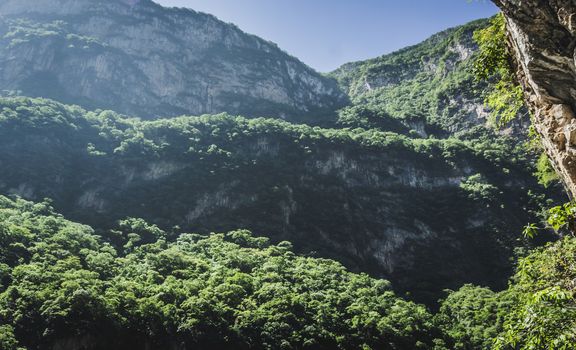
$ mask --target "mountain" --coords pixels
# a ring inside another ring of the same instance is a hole
[[[517,238],[526,223],[535,221],[548,196],[559,193],[537,184],[535,161],[514,128],[504,135],[486,127],[488,111],[483,107],[482,84],[475,81],[470,69],[476,49],[471,33],[489,23],[483,20],[440,33],[422,44],[372,60],[345,65],[329,77],[322,77],[273,46],[209,16],[182,9],[167,9],[150,2],[40,0],[36,1],[0,0],[5,32],[0,58],[7,88],[19,94],[48,97],[53,100],[22,97],[0,98],[0,167],[0,192],[36,201],[49,197],[57,210],[72,219],[106,231],[126,217],[139,217],[168,231],[175,227],[203,234],[245,229],[268,237],[275,243],[289,239],[298,253],[338,260],[350,269],[389,279],[400,294],[408,293],[412,299],[434,305],[447,288],[455,289],[468,282],[503,289],[512,271],[515,249],[528,243]],[[244,91],[238,97],[243,106],[221,98],[222,110],[247,113],[242,117],[226,114],[174,117],[178,114],[213,112],[221,109],[202,108],[192,111],[170,107],[188,101],[186,96],[166,94],[170,102],[157,102],[150,90],[171,90],[178,79],[218,81],[223,91]],[[267,109],[271,105],[251,97],[263,81],[274,81],[278,90],[293,91],[292,110]],[[310,91],[311,85],[326,93],[323,97]],[[300,68],[286,69],[288,60]],[[198,74],[184,74],[183,66]],[[107,105],[117,111],[102,111]],[[253,118],[264,113],[270,118]]]
[[[533,145],[541,140],[569,190],[574,193],[573,178],[573,23],[574,6],[568,1],[496,1],[505,12],[490,22],[482,20],[442,32],[417,45],[367,61],[350,63],[323,77],[270,44],[206,15],[183,9],[167,9],[146,0],[0,0],[0,130],[0,349],[102,350],[107,349],[406,349],[572,349],[575,342],[576,296],[574,284],[576,273],[575,202],[544,210],[562,197],[557,185],[550,186],[550,164]],[[505,131],[491,128],[498,115],[483,105],[484,95],[502,75],[515,62],[539,138],[526,137],[525,109]],[[472,33],[489,26],[490,48],[506,66],[485,82],[475,80],[471,67],[485,57],[486,42],[477,47]],[[505,18],[511,41],[493,39],[505,37]],[[567,236],[550,235],[551,229]]]
[[[449,29],[434,35],[422,43],[374,59],[346,64],[330,74],[339,81],[343,89],[349,93],[353,106],[341,112],[341,121],[348,126],[376,127],[389,129],[393,125],[401,125],[408,130],[412,130],[423,137],[430,135],[443,138],[450,136],[464,137],[478,126],[486,126],[490,128],[490,111],[484,106],[484,93],[488,83],[476,80],[472,72],[473,59],[478,47],[473,38],[473,32],[487,26],[487,20],[478,20],[459,27]],[[521,139],[529,123],[520,115],[513,125],[509,126],[505,133],[512,133]]]
[[[335,110],[346,103],[346,97],[334,81],[321,75],[281,50],[274,44],[243,32],[233,25],[224,23],[212,16],[186,9],[164,8],[148,0],[131,1],[105,0],[0,0],[0,89],[6,94],[47,97],[93,109],[102,108],[145,118],[170,117],[186,114],[190,115],[225,112],[253,116],[272,116],[297,121],[320,122],[323,118],[329,119]]]

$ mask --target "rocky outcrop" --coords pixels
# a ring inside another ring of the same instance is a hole
[[[112,109],[127,114],[148,118],[225,112],[250,116],[264,116],[284,118],[292,121],[318,123],[322,117],[329,118],[335,110],[346,102],[345,94],[341,92],[335,81],[322,76],[295,58],[288,55],[274,44],[243,32],[232,24],[227,24],[212,16],[186,9],[164,8],[148,0],[131,1],[105,0],[0,0],[0,92],[50,98],[87,107]]]
[[[494,0],[506,16],[510,47],[514,56],[519,80],[525,91],[525,96],[534,116],[534,124],[541,137],[545,148],[571,197],[576,197],[576,120],[574,112],[576,108],[576,66],[575,62],[576,32],[576,3],[571,0]]]

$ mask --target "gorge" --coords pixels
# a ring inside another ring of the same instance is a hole
[[[569,194],[575,194],[573,158],[574,54],[571,4],[567,1],[496,1],[506,17],[511,57],[527,104],[504,129],[498,129],[484,99],[496,82],[479,80],[474,73],[479,48],[474,34],[493,26],[493,19],[479,20],[435,34],[422,43],[374,59],[349,63],[329,74],[320,74],[272,44],[209,15],[187,9],[165,8],[151,1],[83,0],[0,0],[0,295],[0,349],[8,349],[446,349],[540,349],[542,342],[567,350],[574,339],[574,242],[567,230],[576,216],[572,205],[547,209],[567,200],[528,134],[532,124]],[[521,234],[530,222],[539,235]],[[546,331],[543,335],[529,328],[536,324]]]

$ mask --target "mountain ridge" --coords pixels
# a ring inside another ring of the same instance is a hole
[[[474,58],[478,48],[472,33],[486,27],[490,22],[486,19],[480,19],[433,35],[422,43],[404,48],[395,52],[364,61],[352,62],[330,73],[350,96],[351,106],[345,107],[340,114],[340,121],[348,126],[377,127],[381,124],[387,126],[393,123],[403,123],[405,127],[414,129],[419,135],[431,135],[442,138],[453,136],[464,138],[479,127],[486,129],[494,129],[494,116],[484,102],[489,83],[477,80],[472,72]],[[497,133],[514,134],[520,141],[525,138],[529,122],[524,108],[512,123]],[[369,111],[367,118],[371,120],[369,124],[348,118],[347,114],[356,108],[362,108]]]
[[[355,82],[360,86],[368,70],[372,88],[352,95],[344,109],[323,115],[310,110],[303,115],[265,113],[270,119],[255,118],[259,103],[249,103],[250,113],[240,118],[230,114],[176,117],[168,111],[165,117],[149,122],[126,118],[112,111],[66,106],[66,98],[52,98],[65,104],[39,99],[0,99],[6,133],[0,143],[16,156],[0,155],[0,162],[7,170],[0,175],[0,191],[33,200],[51,197],[57,209],[69,217],[99,227],[109,227],[126,216],[142,218],[166,228],[176,225],[201,233],[248,228],[256,234],[266,234],[275,241],[292,240],[298,252],[337,259],[351,268],[391,279],[399,293],[412,293],[414,299],[433,305],[445,290],[470,281],[502,289],[512,269],[513,248],[527,244],[516,239],[516,233],[533,218],[550,190],[541,189],[532,175],[535,165],[517,138],[494,133],[488,126],[481,95],[472,88],[479,87],[468,70],[475,50],[471,32],[488,24],[484,20],[438,34],[430,40],[394,54],[377,58],[354,73]],[[60,49],[71,59],[72,77],[84,77],[86,61],[110,75],[139,80],[122,48],[133,51],[135,58],[150,48],[122,37],[141,34],[141,21],[169,13],[193,13],[189,10],[166,10],[153,4],[145,11],[161,11],[155,16],[137,14],[129,22],[98,5],[103,15],[85,16],[92,2],[84,1],[78,9],[56,8],[57,15],[42,19],[32,15],[9,18],[11,28],[0,46],[0,61],[21,56],[16,65],[23,73],[48,70]],[[162,18],[146,27],[144,37],[167,38]],[[0,6],[13,6],[14,13],[31,8],[30,2],[3,1]],[[77,23],[57,11],[76,11],[84,22]],[[131,14],[133,8],[124,3],[98,2],[118,7]],[[229,64],[237,59],[218,50],[218,59]],[[265,68],[258,66],[257,75],[276,77]],[[82,91],[82,84],[72,78],[69,88]],[[166,77],[161,69],[158,80],[151,83],[163,86]],[[504,218],[498,200],[507,205],[508,219]],[[32,75],[31,86],[42,85],[43,80]],[[56,0],[42,0],[38,8],[54,4]],[[31,68],[21,64],[30,56],[34,60]],[[68,18],[70,24],[52,21],[56,18]],[[103,86],[113,91],[116,87],[105,80]],[[198,34],[211,32],[197,24]],[[249,91],[256,77],[242,87]],[[520,205],[516,199],[524,198],[530,205]],[[207,23],[222,25],[205,15]],[[453,47],[465,47],[465,56]],[[158,57],[163,62],[171,62],[170,57]],[[113,62],[117,71],[105,68]],[[45,176],[26,176],[24,171]],[[78,106],[91,105],[77,99]],[[91,60],[104,54],[104,61]],[[291,86],[282,79],[278,86]]]
[[[182,8],[165,8],[151,1],[130,3],[109,1],[21,1],[5,0],[0,2],[0,10],[10,30],[4,32],[0,48],[2,57],[24,56],[20,61],[3,60],[4,72],[0,77],[0,89],[20,92],[24,95],[51,97],[70,103],[79,103],[88,108],[104,108],[148,118],[153,117],[226,112],[254,116],[271,115],[292,120],[314,122],[309,117],[313,114],[330,119],[334,111],[346,103],[346,97],[335,83],[267,41],[245,33],[235,26],[222,22],[213,16]],[[37,61],[36,57],[59,57],[58,63]],[[33,40],[42,35],[43,47],[34,46]],[[30,82],[44,81],[44,85],[36,83],[32,88]],[[15,24],[10,18],[19,18]]]

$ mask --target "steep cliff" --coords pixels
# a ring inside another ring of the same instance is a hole
[[[35,200],[52,198],[56,207],[71,218],[102,228],[113,226],[115,221],[127,217],[141,217],[167,229],[176,226],[198,233],[222,232],[243,227],[275,241],[290,240],[298,252],[337,259],[349,267],[390,279],[399,291],[411,293],[418,300],[433,303],[442,295],[442,290],[470,282],[502,288],[512,268],[511,259],[518,235],[526,223],[534,220],[543,192],[532,175],[530,161],[513,138],[479,138],[469,141],[454,139],[421,139],[384,131],[356,129],[324,129],[269,119],[249,119],[225,115],[178,118],[148,122],[126,119],[112,112],[88,112],[48,100],[0,99],[0,168],[0,192]]]
[[[469,70],[476,48],[471,33],[487,24],[483,20],[438,34],[423,43],[370,61],[350,64],[332,74],[353,101],[337,115],[332,111],[345,100],[334,80],[322,77],[268,43],[205,15],[182,9],[165,9],[149,1],[0,0],[2,40],[0,47],[0,79],[8,93],[48,96],[58,100],[93,107],[110,107],[139,116],[172,118],[145,123],[96,109],[92,112],[44,100],[4,99],[0,101],[0,168],[0,192],[35,200],[52,198],[56,207],[71,218],[105,229],[126,216],[142,217],[167,229],[176,225],[200,233],[247,228],[276,240],[293,240],[297,252],[335,258],[354,269],[390,278],[399,291],[412,293],[415,299],[434,304],[446,288],[456,288],[467,281],[502,288],[511,270],[517,235],[543,203],[545,190],[536,183],[532,161],[518,138],[497,134],[485,127],[487,112],[483,107],[481,89]],[[249,118],[264,113],[277,119],[249,119],[227,115],[173,118],[177,114],[220,111],[245,112]],[[277,117],[314,125],[326,121],[346,128],[328,129],[284,122]],[[236,100],[227,99],[229,91],[237,91]]]
[[[526,1],[508,0],[494,0],[506,16],[510,47],[515,59],[518,78],[524,89],[526,100],[533,113],[533,122],[542,139],[542,143],[571,196],[576,198],[576,119],[574,111],[576,107],[576,76],[575,53],[576,31],[576,5],[571,0],[530,0]]]
[[[134,1],[100,0],[0,0],[0,89],[6,93],[53,98],[68,103],[80,104],[88,108],[108,108],[127,114],[149,118],[181,115],[226,112],[251,116],[269,116],[317,123],[332,116],[334,111],[345,103],[346,98],[333,81],[322,76],[281,50],[274,44],[243,32],[233,25],[224,23],[212,16],[185,9],[164,8],[148,0]]]

